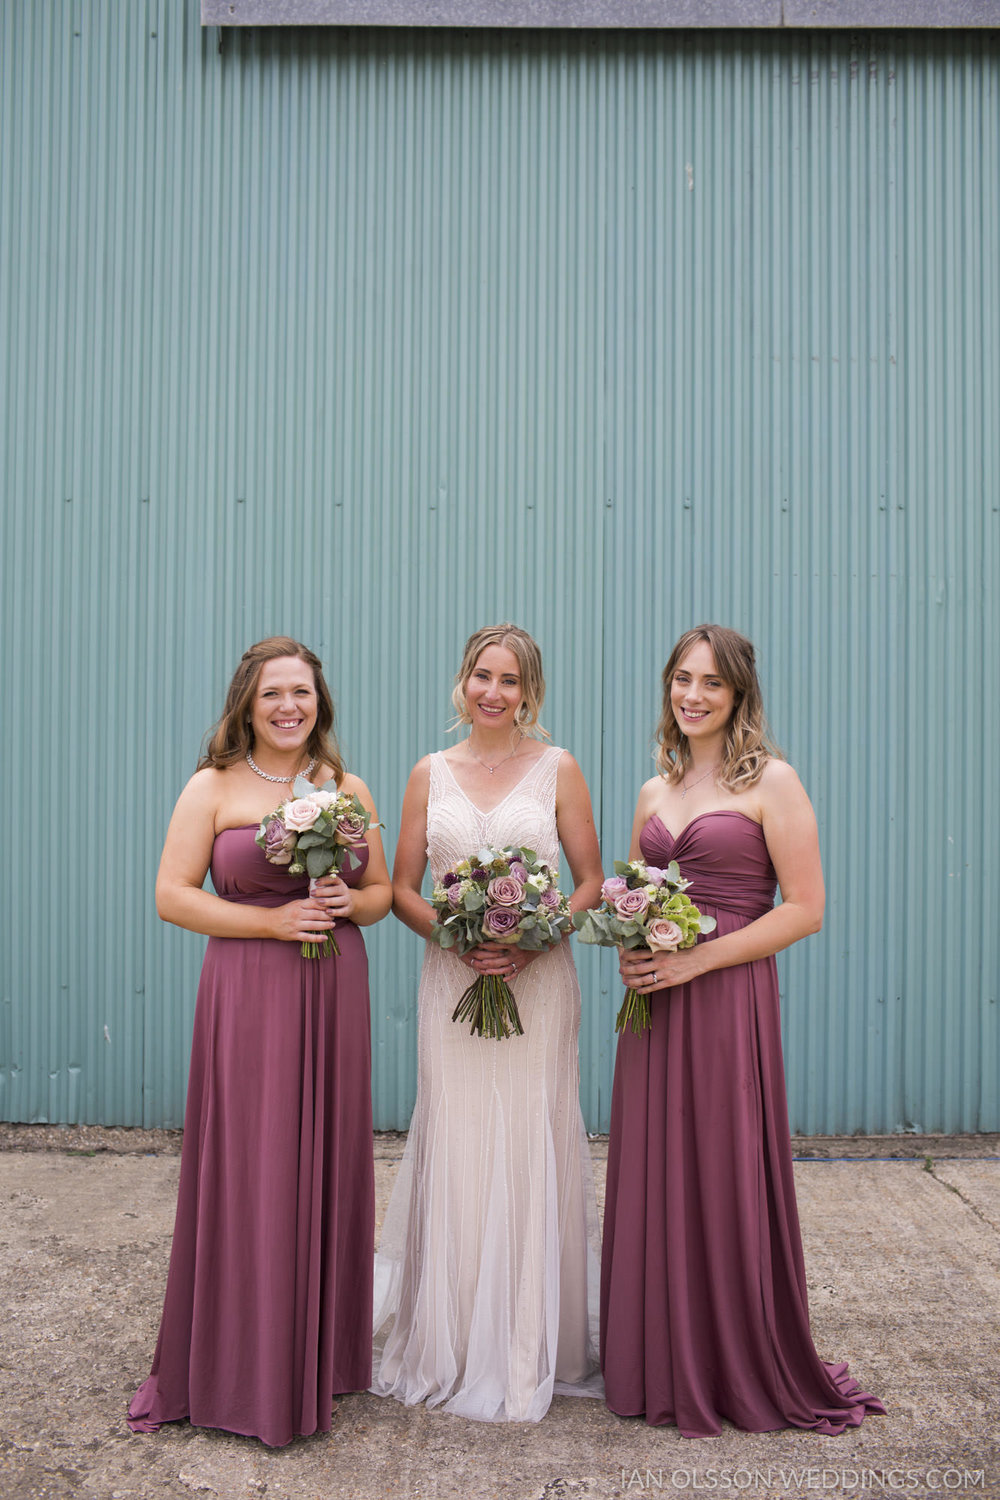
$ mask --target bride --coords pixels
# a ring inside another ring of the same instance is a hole
[[[419,990],[418,1091],[407,1144],[376,1259],[374,1392],[481,1420],[538,1421],[548,1409],[553,1393],[601,1395],[596,1344],[598,1236],[590,1166],[578,1097],[580,992],[568,939],[542,954],[485,943],[461,957],[427,941]],[[421,893],[428,855],[435,880],[485,845],[526,847],[556,867],[561,843],[573,884],[572,910],[597,904],[603,875],[588,788],[571,754],[547,744],[537,717],[545,694],[540,651],[525,631],[507,624],[480,630],[467,643],[452,699],[469,734],[460,744],[422,759],[412,771],[405,794],[393,879],[394,913],[425,940],[433,927],[434,910]],[[500,1041],[484,1039],[450,1018],[472,973],[502,975],[513,988],[525,1034]]]

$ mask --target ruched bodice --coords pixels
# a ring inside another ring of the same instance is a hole
[[[211,878],[216,893],[224,899],[244,904],[265,907],[274,907],[302,898],[308,893],[309,877],[292,877],[286,868],[269,863],[255,839],[259,824],[250,824],[223,830],[216,836],[211,865]],[[344,867],[339,873],[346,885],[356,886],[368,864],[368,849],[363,845],[356,850],[359,862],[351,869]]]
[[[683,877],[692,883],[686,894],[697,905],[717,908],[753,921],[773,906],[777,882],[761,826],[745,814],[735,810],[712,810],[694,817],[674,839],[659,817],[654,814],[642,828],[639,843],[645,860],[663,867],[671,860],[677,860]]]

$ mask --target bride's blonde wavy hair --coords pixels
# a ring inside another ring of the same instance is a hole
[[[456,718],[448,728],[453,729],[472,722],[465,695],[465,689],[481,653],[490,646],[499,646],[512,652],[518,660],[520,671],[522,699],[515,716],[516,727],[525,735],[544,740],[552,738],[538,720],[545,694],[541,652],[536,642],[526,631],[510,622],[477,630],[467,641],[452,693],[452,701],[456,711]]]
[[[769,758],[783,759],[781,752],[773,742],[766,722],[753,645],[746,637],[729,628],[714,624],[702,624],[685,632],[674,647],[662,674],[663,692],[662,712],[655,736],[658,747],[655,764],[666,781],[676,784],[681,781],[691,765],[690,746],[673,713],[670,696],[673,678],[686,654],[698,642],[706,642],[712,651],[718,675],[734,692],[734,706],[727,729],[723,759],[718,779],[718,783],[733,793],[747,790],[758,782]]]

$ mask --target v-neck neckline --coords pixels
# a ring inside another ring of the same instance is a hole
[[[446,756],[441,751],[441,759],[446,768],[451,779],[458,791],[464,799],[481,818],[489,818],[506,803],[510,798],[524,783],[533,770],[538,767],[551,747],[545,747],[541,755],[531,762],[522,776],[498,802],[489,809],[483,809],[473,800],[461,785],[447,760]]]

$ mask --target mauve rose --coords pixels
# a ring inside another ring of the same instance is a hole
[[[657,887],[661,887],[666,879],[666,872],[654,866],[647,866],[646,871],[647,879],[649,883]]]
[[[320,809],[310,796],[289,801],[286,805],[284,811],[284,823],[288,829],[297,832],[307,831],[314,826],[320,814]]]
[[[447,899],[452,908],[456,908],[460,903],[462,896],[462,887],[457,881],[446,888],[447,894]]]
[[[649,907],[649,897],[644,889],[639,888],[625,891],[614,900],[615,913],[621,918],[626,919],[641,917]]]
[[[288,831],[281,819],[275,817],[267,826],[265,834],[265,843],[264,848],[265,856],[270,863],[281,866],[290,864],[295,844],[295,836]]]
[[[677,923],[667,919],[659,918],[650,923],[646,935],[646,943],[651,950],[658,951],[676,951],[683,938],[683,932]]]
[[[487,895],[495,905],[503,907],[519,906],[524,896],[524,887],[522,882],[510,876],[499,876],[491,880],[487,888]]]
[[[605,900],[612,904],[628,890],[627,880],[621,876],[612,876],[605,880],[602,886],[602,895]]]
[[[341,845],[357,845],[365,840],[366,833],[363,815],[351,812],[344,815],[336,825],[335,842]]]
[[[523,884],[527,882],[529,873],[525,865],[519,861],[512,861],[510,867],[510,875]]]
[[[560,902],[560,894],[557,888],[553,886],[550,886],[541,892],[540,899],[543,904],[553,909],[558,907]]]
[[[501,943],[510,943],[514,941],[520,918],[517,912],[508,907],[500,906],[491,906],[486,909],[483,918],[484,938]]]

